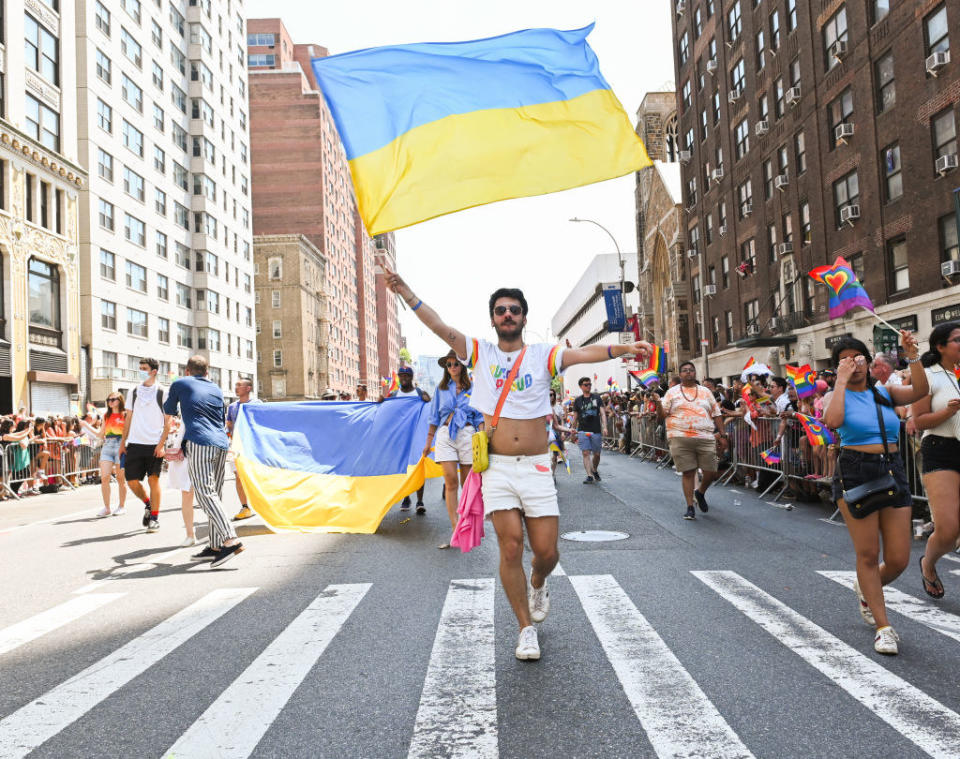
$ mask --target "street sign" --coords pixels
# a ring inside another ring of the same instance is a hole
[[[602,287],[606,310],[608,326],[608,331],[613,332],[620,332],[624,330],[626,326],[626,317],[623,300],[623,295],[620,283],[616,282],[612,283],[604,283]]]

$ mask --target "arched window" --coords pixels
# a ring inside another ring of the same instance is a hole
[[[664,129],[665,141],[666,162],[675,162],[679,159],[678,123],[675,113],[668,119]]]

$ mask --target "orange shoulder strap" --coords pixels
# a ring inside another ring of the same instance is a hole
[[[498,424],[504,403],[517,376],[519,371],[520,366],[528,346],[524,346],[517,358],[517,360],[508,374],[503,388],[499,397],[491,423],[491,430],[495,430]]]

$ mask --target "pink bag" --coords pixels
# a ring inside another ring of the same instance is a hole
[[[481,475],[471,470],[463,486],[460,497],[458,509],[459,519],[449,542],[451,546],[459,547],[464,554],[473,548],[479,545],[484,534],[484,506],[482,494],[482,485]]]

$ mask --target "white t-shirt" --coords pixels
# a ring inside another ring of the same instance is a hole
[[[164,424],[164,415],[157,400],[158,382],[148,386],[141,384],[133,391],[129,392],[127,405],[133,412],[130,428],[126,443],[133,444],[156,445],[161,440]],[[129,403],[136,391],[135,406]]]
[[[560,375],[564,348],[558,345],[540,343],[528,345],[516,379],[506,398],[501,414],[505,419],[533,419],[552,415],[549,394],[551,380]],[[521,350],[505,353],[495,344],[485,340],[467,337],[466,341],[468,356],[458,358],[473,370],[473,388],[470,405],[482,413],[492,416],[502,391],[503,383]]]
[[[783,412],[788,408],[790,401],[788,392],[784,392],[779,396],[778,396],[774,403],[777,413],[779,414]]]
[[[402,389],[398,389],[396,393],[395,397],[416,396],[419,397],[418,389],[415,387],[408,391],[403,391]]]
[[[931,397],[931,412],[939,412],[946,408],[948,403],[951,399],[960,398],[960,388],[955,378],[946,372],[940,365],[925,368]],[[960,438],[960,414],[955,414],[938,425],[923,432],[923,436],[933,435]]]

